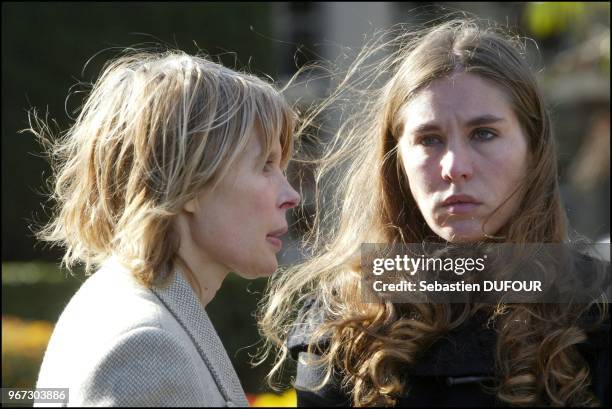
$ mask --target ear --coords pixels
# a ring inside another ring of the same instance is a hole
[[[195,213],[198,207],[198,202],[197,197],[186,202],[183,206],[183,210],[189,213]]]

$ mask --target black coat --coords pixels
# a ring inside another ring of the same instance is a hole
[[[508,406],[485,391],[483,386],[493,386],[496,335],[493,329],[486,328],[484,313],[478,313],[458,328],[448,333],[435,342],[420,359],[419,363],[409,369],[407,386],[403,397],[398,400],[397,406],[417,407],[422,406]],[[308,334],[317,321],[310,302],[301,309],[298,319],[299,324],[288,338],[288,346],[294,359],[298,360],[297,372],[295,384],[298,406],[351,406],[350,399],[339,386],[339,382],[334,380],[317,391],[313,391],[314,386],[320,384],[324,372],[319,368],[303,364],[297,358],[308,358],[307,350]],[[598,331],[590,333],[587,342],[579,345],[578,348],[589,364],[593,391],[604,407],[610,404],[610,356],[609,341],[610,323],[608,319]],[[310,317],[307,321],[300,320],[306,315]]]

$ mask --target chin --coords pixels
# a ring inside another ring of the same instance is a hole
[[[471,243],[481,241],[485,238],[481,235],[479,236],[457,236],[446,238],[445,238],[448,242],[455,243]]]
[[[249,279],[254,279],[271,276],[277,269],[278,265],[275,257],[273,262],[263,263],[260,265],[252,265],[248,268],[243,269],[238,273],[242,278]]]
[[[447,241],[451,243],[468,243],[480,241],[484,240],[485,236],[481,230],[472,229],[450,228],[446,227],[444,228],[440,228],[435,231],[440,237]]]
[[[466,243],[482,241],[486,239],[485,231],[483,229],[484,221],[482,217],[476,216],[470,217],[458,217],[448,220],[443,224],[437,225],[435,232],[440,236],[449,242],[454,243]]]

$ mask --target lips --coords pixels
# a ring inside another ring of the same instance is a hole
[[[468,195],[462,194],[456,194],[448,197],[439,205],[448,211],[448,212],[458,214],[471,212],[483,203],[473,197]]]
[[[281,236],[282,236],[288,232],[288,227],[284,227],[282,228],[274,231],[270,233],[266,236],[266,240],[273,245],[279,249],[282,248],[282,243]]]

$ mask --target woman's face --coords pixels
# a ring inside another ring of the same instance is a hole
[[[448,78],[438,79],[417,93],[415,97],[402,108],[401,115],[403,129],[398,148],[412,194],[427,224],[437,235],[450,242],[469,242],[484,239],[483,229],[489,235],[495,235],[504,225],[518,206],[522,198],[522,191],[512,194],[521,183],[527,169],[528,151],[527,140],[504,92],[495,85],[474,74],[458,73]],[[484,224],[488,217],[512,195],[510,199]]]
[[[213,191],[205,192],[187,206],[190,216],[190,226],[191,238],[202,258],[219,266],[224,270],[235,272],[246,278],[255,278],[271,274],[277,269],[276,253],[282,248],[281,236],[287,232],[286,212],[298,204],[301,197],[289,184],[280,166],[281,152],[280,141],[276,140],[270,153],[262,165],[261,159],[264,154],[260,136],[255,133],[251,137],[247,147],[236,160],[228,172]]]

